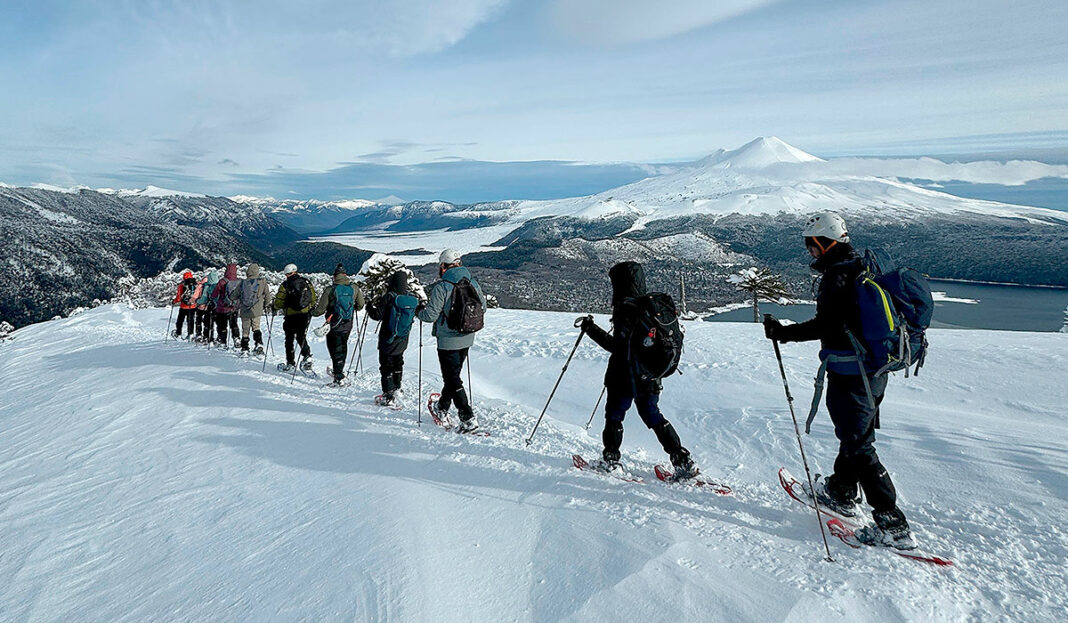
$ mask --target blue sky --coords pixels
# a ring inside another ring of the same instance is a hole
[[[213,2],[208,0],[92,1],[7,0],[0,11],[0,181],[132,188],[149,184],[217,194],[251,193],[290,197],[480,198],[558,196],[594,191],[643,176],[643,168],[619,162],[667,163],[696,159],[720,147],[733,148],[759,135],[774,135],[817,155],[1013,154],[1064,162],[1068,146],[1068,2],[941,1],[605,0],[402,0]]]

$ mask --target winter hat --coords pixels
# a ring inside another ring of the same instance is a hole
[[[403,270],[397,270],[389,276],[387,287],[389,291],[398,294],[409,294],[408,279],[408,274]]]
[[[260,266],[256,263],[251,263],[247,266],[246,271],[247,277],[250,279],[255,279],[259,277],[260,273]]]
[[[208,279],[209,283],[217,283],[220,279],[220,275],[218,270],[212,269],[208,275]]]
[[[844,219],[836,213],[832,212],[822,212],[809,218],[804,227],[802,234],[805,238],[816,238],[821,237],[833,242],[842,243],[848,243],[850,240]]]
[[[625,299],[644,295],[647,291],[643,267],[638,262],[626,261],[615,264],[609,271],[609,275],[613,290],[612,301],[614,306]]]
[[[297,272],[297,265],[290,263],[285,266],[283,270],[283,275],[289,275]]]
[[[439,264],[450,265],[461,261],[461,255],[457,250],[449,248],[440,253]]]
[[[338,263],[334,271],[333,275],[336,277],[339,275],[344,275],[348,274],[345,271],[342,263]]]
[[[190,270],[186,270],[183,274],[183,280],[191,279],[193,278],[193,274]]]

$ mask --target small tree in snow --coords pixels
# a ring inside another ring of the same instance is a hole
[[[14,330],[14,326],[6,321],[0,321],[0,341],[7,339]]]
[[[360,284],[361,289],[368,300],[373,300],[386,292],[389,279],[395,271],[403,271],[408,277],[409,289],[413,295],[422,300],[426,299],[424,289],[418,277],[399,260],[382,254],[375,254],[363,266],[357,276],[357,280]]]
[[[486,300],[486,307],[489,309],[499,308],[500,306],[498,299],[494,295],[490,294],[485,294]]]
[[[735,286],[738,290],[748,293],[752,299],[754,315],[754,322],[760,322],[759,303],[761,299],[771,302],[777,302],[787,296],[786,286],[781,277],[766,268],[751,267],[728,277],[727,281]]]

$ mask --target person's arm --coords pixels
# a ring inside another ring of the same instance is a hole
[[[367,313],[372,320],[379,321],[384,321],[385,312],[385,296],[380,296],[367,304],[366,309]]]
[[[285,303],[285,281],[280,285],[274,298],[273,306],[276,310],[280,310],[284,309]]]
[[[178,303],[181,299],[184,289],[184,282],[179,284],[177,289],[176,294],[171,304],[173,305]]]
[[[440,281],[431,286],[426,305],[419,311],[417,315],[420,320],[424,322],[435,323],[441,314],[447,297],[446,292],[445,282]]]
[[[311,311],[311,316],[316,317],[324,315],[329,306],[331,296],[334,291],[334,287],[327,287],[319,298],[318,302]],[[313,301],[314,299],[314,289],[313,291]],[[310,282],[308,287],[311,287]]]
[[[365,298],[360,288],[354,285],[353,284],[353,288],[355,293],[354,310],[354,314],[359,311],[365,307]]]
[[[270,312],[272,301],[269,284],[266,279],[262,279],[262,306],[265,314]]]
[[[597,325],[591,318],[585,325],[587,335],[597,344],[603,349],[611,353],[615,353],[616,347],[616,343],[612,335]]]

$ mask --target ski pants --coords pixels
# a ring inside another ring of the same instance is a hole
[[[332,364],[333,375],[335,379],[339,379],[344,378],[344,371],[347,358],[347,343],[350,336],[350,331],[345,331],[331,330],[326,336],[326,345],[331,358]]]
[[[176,335],[181,335],[183,323],[185,324],[187,337],[191,337],[194,332],[195,309],[189,308],[179,308],[175,330]]]
[[[381,385],[384,395],[393,395],[401,386],[404,362],[403,357],[403,352],[399,354],[389,354],[383,351],[379,351],[379,357],[381,380]]]
[[[211,324],[211,312],[203,309],[195,309],[195,334],[205,340],[209,334],[209,328]]]
[[[290,314],[285,316],[283,324],[283,328],[285,335],[285,347],[287,364],[291,365],[296,364],[294,342],[300,346],[301,350],[301,357],[306,358],[311,357],[311,349],[307,342],[306,334],[311,318],[310,314]]]
[[[840,498],[854,498],[859,484],[868,502],[875,511],[889,511],[896,508],[896,491],[889,475],[881,463],[874,446],[875,434],[879,419],[879,409],[887,384],[888,374],[868,377],[875,409],[870,406],[862,378],[858,375],[844,375],[828,371],[826,405],[835,429],[835,434],[840,443],[839,451],[834,464],[834,474],[826,481],[830,494]]]
[[[473,416],[473,411],[464,388],[461,376],[463,366],[468,354],[468,348],[454,350],[438,350],[438,355],[443,381],[443,387],[441,391],[438,406],[443,411],[448,410],[454,401],[461,420],[465,420]]]
[[[261,316],[241,316],[241,336],[243,340],[247,340],[250,335],[250,328],[254,337],[254,342],[258,345],[262,345],[261,322]]]
[[[616,387],[608,387],[606,394],[605,419],[605,426],[602,436],[604,447],[603,455],[606,460],[619,461],[623,434],[623,423],[626,413],[632,405],[636,406],[639,415],[645,425],[655,433],[663,448],[674,460],[681,455],[689,456],[672,425],[665,419],[658,406],[659,393],[640,394],[635,395],[628,389]]]
[[[214,317],[216,328],[216,341],[224,345],[228,343],[228,336],[236,340],[239,336],[238,329],[237,312],[214,312]]]

